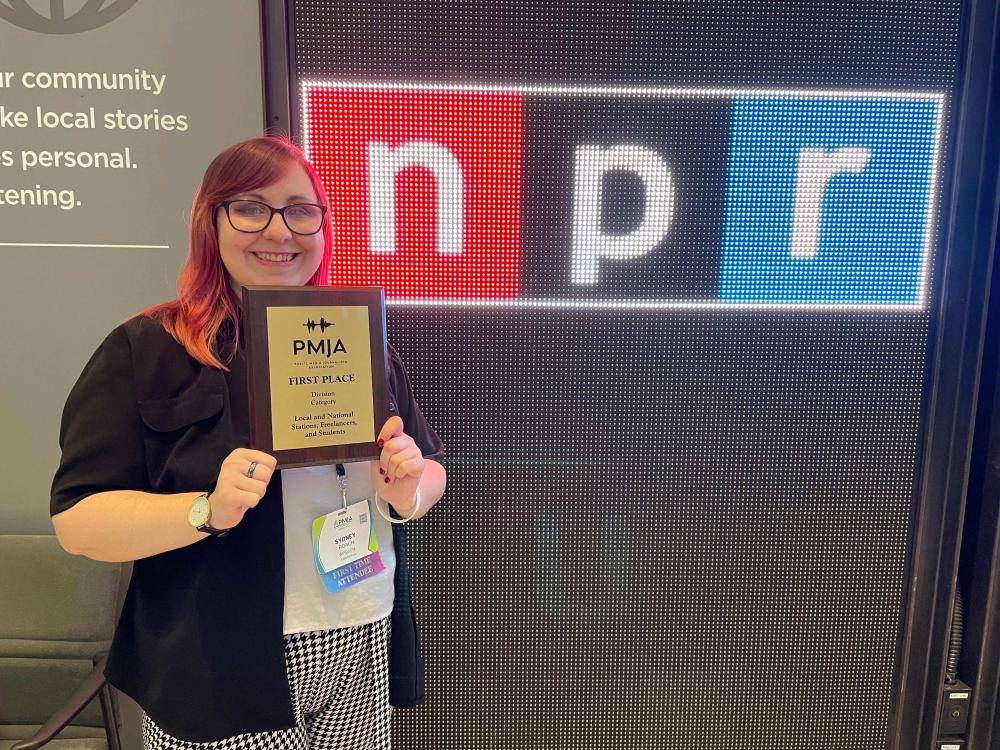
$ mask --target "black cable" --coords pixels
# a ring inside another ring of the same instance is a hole
[[[945,681],[947,685],[952,685],[958,682],[958,666],[961,655],[964,626],[964,610],[963,601],[960,589],[956,586],[954,597],[954,606],[951,624],[951,629],[949,642]]]

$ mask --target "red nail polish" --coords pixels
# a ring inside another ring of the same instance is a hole
[[[384,481],[385,483],[389,483],[390,481],[389,477],[385,477]]]
[[[379,470],[380,474],[385,474],[385,471],[380,466]]]
[[[380,448],[384,446],[384,440],[380,439],[377,442],[378,447],[380,447]]]

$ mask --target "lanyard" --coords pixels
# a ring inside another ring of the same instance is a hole
[[[343,507],[346,509],[348,505],[347,500],[347,486],[346,471],[343,464],[338,463],[336,466],[336,471],[341,490]]]

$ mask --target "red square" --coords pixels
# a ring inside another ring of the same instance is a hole
[[[307,150],[328,191],[333,221],[334,253],[330,276],[332,284],[385,286],[389,298],[456,299],[510,299],[518,297],[522,119],[522,97],[517,93],[359,89],[310,84],[305,91]]]

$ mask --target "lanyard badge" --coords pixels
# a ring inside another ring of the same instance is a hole
[[[336,592],[381,572],[384,568],[381,558],[372,517],[370,500],[347,505],[347,479],[343,465],[338,464],[336,468],[341,491],[342,508],[315,519],[312,524],[312,540],[314,557],[320,577],[329,592]]]

